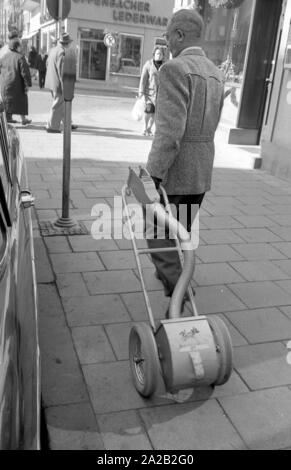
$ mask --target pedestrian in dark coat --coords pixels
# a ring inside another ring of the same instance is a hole
[[[21,51],[21,41],[16,37],[9,42],[9,51],[0,60],[0,86],[8,123],[9,122],[17,122],[12,119],[13,114],[21,115],[22,125],[28,124],[32,121],[26,118],[28,111],[28,99],[27,92],[29,87],[31,87],[31,78],[29,68],[25,58]]]
[[[30,68],[30,71],[31,77],[36,78],[37,78],[37,61],[38,53],[35,47],[33,46],[32,46],[28,56],[28,64]]]
[[[46,75],[47,65],[47,60],[48,56],[49,55],[45,54],[45,50],[44,47],[41,51],[41,52],[37,57],[36,63],[36,67],[38,71],[39,79],[39,89],[44,88],[45,81]]]

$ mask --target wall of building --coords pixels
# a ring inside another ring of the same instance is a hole
[[[265,125],[262,132],[261,143],[261,147],[262,165],[264,169],[279,177],[291,179],[291,68],[286,68],[286,57],[287,45],[291,46],[291,2],[286,1],[284,18],[282,24],[282,29],[281,40],[278,46],[278,54],[275,71],[273,78],[272,92],[267,105],[265,120]]]
[[[161,1],[155,0],[142,1],[134,0],[72,0],[71,9],[67,22],[67,30],[70,34],[78,50],[79,64],[79,80],[100,79],[97,72],[90,74],[84,73],[83,62],[88,60],[86,48],[91,46],[87,44],[92,38],[92,54],[94,54],[94,42],[98,36],[100,42],[99,33],[110,33],[115,37],[116,45],[112,48],[108,48],[107,52],[102,49],[101,42],[99,45],[102,55],[106,54],[106,77],[102,77],[106,82],[133,87],[138,87],[142,67],[147,60],[152,57],[152,52],[157,39],[165,32],[168,20],[172,14],[174,6],[174,0],[165,0]],[[124,56],[124,48],[125,41],[137,42],[138,50],[130,55]],[[116,66],[118,59],[122,66]]]

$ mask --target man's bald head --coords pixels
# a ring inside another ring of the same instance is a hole
[[[174,57],[178,55],[185,48],[197,45],[200,41],[204,27],[204,23],[202,18],[196,10],[192,9],[181,9],[174,13],[171,18],[168,25],[167,30],[166,36],[168,40],[168,44],[171,51]]]
[[[196,10],[192,9],[181,9],[174,13],[170,20],[169,25],[170,28],[176,28],[180,29],[185,32],[191,33],[194,37],[199,38],[201,37],[204,26],[204,22],[201,16]]]

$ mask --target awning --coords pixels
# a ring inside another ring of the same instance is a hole
[[[38,0],[24,0],[21,5],[21,9],[24,11],[32,11],[36,9],[36,8],[40,6],[40,1]]]
[[[26,40],[30,39],[36,35],[37,33],[38,35],[39,30],[38,30],[31,32],[27,34],[23,34],[21,38],[22,40]]]

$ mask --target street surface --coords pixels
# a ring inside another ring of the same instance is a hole
[[[259,148],[227,146],[227,127],[234,121],[234,109],[227,103],[216,139],[217,149],[212,189],[207,195],[200,212],[200,241],[194,278],[197,308],[200,314],[210,315],[217,314],[228,324],[234,347],[234,371],[228,383],[214,389],[210,387],[185,390],[173,395],[166,392],[161,380],[156,394],[149,400],[142,399],[133,386],[128,363],[128,337],[131,326],[137,322],[148,321],[130,241],[124,240],[94,240],[90,232],[95,217],[91,215],[92,207],[99,203],[112,205],[126,179],[129,162],[145,163],[152,139],[141,136],[142,124],[132,121],[130,113],[134,100],[128,97],[81,95],[73,100],[73,121],[80,126],[72,135],[71,216],[83,222],[89,231],[87,235],[59,236],[41,236],[39,224],[45,221],[54,221],[61,213],[62,155],[62,135],[45,133],[44,127],[50,108],[50,94],[45,91],[31,91],[29,96],[32,125],[23,128],[18,124],[24,153],[27,161],[30,186],[35,196],[34,227],[40,322],[40,337],[42,360],[42,391],[51,449],[164,450],[190,450],[194,454],[199,449],[291,449],[291,366],[287,360],[287,344],[291,339],[291,197],[290,182],[280,180],[253,168],[259,155]],[[149,259],[144,255],[143,262],[146,280],[156,319],[163,318],[168,305]]]

